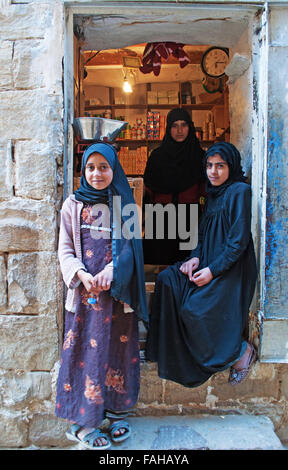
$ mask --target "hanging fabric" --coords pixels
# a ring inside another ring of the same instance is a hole
[[[156,77],[160,74],[161,66],[161,62],[162,58],[167,61],[171,54],[179,60],[180,68],[183,68],[190,63],[190,60],[186,53],[183,51],[184,44],[171,42],[157,42],[153,43],[147,43],[146,47],[145,47],[142,60],[143,66],[139,67],[140,71],[145,74],[153,72]]]

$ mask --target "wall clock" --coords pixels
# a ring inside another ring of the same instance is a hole
[[[201,68],[204,73],[208,76],[214,78],[220,78],[225,74],[224,71],[229,62],[229,56],[228,49],[219,47],[211,47],[205,51],[202,57],[201,62]]]

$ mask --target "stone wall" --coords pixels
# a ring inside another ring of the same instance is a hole
[[[31,443],[38,443],[39,427],[41,427],[41,443],[45,445],[45,433],[49,427],[49,443],[51,444],[52,427],[48,426],[53,419],[54,405],[51,399],[51,372],[59,356],[59,342],[58,319],[62,322],[62,283],[57,260],[57,214],[62,201],[63,129],[63,101],[62,78],[63,38],[63,1],[30,1],[23,3],[2,2],[0,12],[0,126],[1,130],[0,145],[0,318],[0,447],[25,447]]]
[[[57,260],[57,227],[58,213],[62,202],[63,148],[63,103],[62,74],[64,15],[62,0],[28,0],[20,3],[4,1],[7,5],[0,10],[0,126],[1,130],[0,151],[1,172],[0,177],[0,422],[0,447],[61,447],[70,444],[63,435],[68,424],[54,416],[55,387],[59,365],[59,348],[62,324],[62,283]],[[262,364],[257,362],[248,380],[236,389],[227,385],[228,371],[218,374],[199,388],[189,389],[158,378],[155,364],[141,364],[141,390],[138,404],[135,410],[136,415],[212,413],[247,413],[268,415],[274,423],[276,431],[281,439],[288,441],[287,414],[288,384],[288,365]]]

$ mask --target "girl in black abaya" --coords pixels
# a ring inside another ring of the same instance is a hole
[[[207,191],[208,195],[205,209],[199,229],[199,236],[197,248],[191,252],[189,261],[179,262],[158,274],[152,305],[150,327],[147,340],[146,356],[148,360],[158,362],[158,372],[160,377],[177,382],[187,387],[196,387],[208,380],[211,375],[230,367],[229,384],[234,385],[242,382],[248,374],[250,366],[256,360],[256,353],[252,344],[246,342],[243,336],[250,304],[253,296],[257,276],[255,255],[251,233],[251,190],[243,175],[239,151],[231,143],[220,142],[211,146],[206,154]]]
[[[177,216],[177,204],[185,204],[187,208],[187,230],[190,226],[189,215],[189,204],[197,204],[200,209],[200,198],[205,195],[205,175],[203,169],[203,158],[205,154],[200,145],[195,133],[194,125],[187,111],[181,108],[175,108],[168,113],[166,130],[164,138],[160,147],[152,151],[147,163],[144,175],[144,181],[146,192],[145,202],[155,204],[171,204],[175,205]],[[167,229],[165,231],[164,240],[156,240],[154,235],[153,240],[144,239],[144,263],[149,264],[172,264],[187,257],[189,253],[179,249],[179,239],[168,239]]]

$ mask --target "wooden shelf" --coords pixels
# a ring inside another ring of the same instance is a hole
[[[161,143],[163,139],[149,140],[151,139],[116,139],[115,143],[116,142],[119,143],[123,142],[124,143],[138,143],[142,144],[157,143]],[[200,140],[199,142],[202,144],[211,144],[215,142],[219,138],[215,138],[215,139],[210,141],[206,141]]]
[[[122,104],[114,104],[87,106],[85,107],[85,111],[101,110],[109,108],[114,109],[158,109],[169,110],[175,108],[182,108],[186,109],[199,111],[204,110],[211,110],[214,106],[223,104],[221,99],[221,103],[220,101],[213,103],[186,104],[181,104],[183,105],[177,104],[134,104],[130,105]]]

